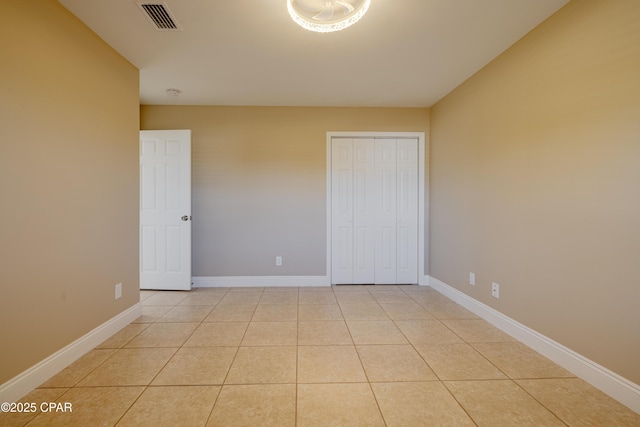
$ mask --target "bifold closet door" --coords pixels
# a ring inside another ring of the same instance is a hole
[[[337,138],[332,140],[331,158],[332,224],[331,234],[332,248],[332,284],[380,284],[417,283],[417,271],[418,169],[417,160],[418,148],[417,139],[362,139]]]
[[[374,283],[374,222],[375,216],[373,210],[375,205],[374,170],[374,141],[370,139],[335,139],[332,143],[332,283],[348,284],[359,283]]]

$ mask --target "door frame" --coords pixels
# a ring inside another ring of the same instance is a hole
[[[426,157],[427,144],[424,132],[349,132],[331,131],[326,133],[326,162],[327,166],[326,177],[326,204],[327,208],[326,213],[327,226],[326,231],[326,272],[329,286],[332,284],[332,267],[331,263],[332,255],[332,138],[400,139],[417,138],[418,142],[418,283],[425,286],[427,282],[428,256],[428,248],[424,242],[428,242],[428,205],[427,207],[428,196],[426,192],[428,188],[428,178],[427,167],[428,163]]]

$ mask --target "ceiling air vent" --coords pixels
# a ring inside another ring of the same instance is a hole
[[[146,2],[140,2],[138,5],[149,19],[157,31],[181,31],[181,29],[165,3],[160,3],[156,2],[152,3]]]

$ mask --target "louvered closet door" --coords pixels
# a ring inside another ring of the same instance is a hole
[[[333,138],[332,143],[332,182],[332,235],[332,284],[380,284],[417,283],[418,181],[418,143],[417,139],[363,139]]]

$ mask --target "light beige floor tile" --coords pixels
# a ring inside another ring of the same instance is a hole
[[[485,380],[483,381],[466,381],[444,382],[445,386],[450,390],[456,399],[466,411],[477,425],[481,427],[506,426],[529,426],[533,427],[546,426],[564,426],[565,424],[511,380]]]
[[[362,293],[356,292],[337,292],[334,294],[339,304],[376,304],[376,300],[369,294]]]
[[[66,388],[39,388],[32,391],[19,400],[18,403],[28,404],[28,411],[24,410],[22,412],[18,411],[19,407],[13,408],[17,412],[6,412],[0,411],[0,427],[8,427],[23,426],[40,414],[40,405],[44,403],[54,402],[61,396],[69,390]],[[35,408],[31,406],[35,404]],[[51,418],[51,414],[49,414],[49,418]]]
[[[134,338],[130,342],[126,344],[125,348],[148,347],[179,347],[184,343],[197,327],[199,323],[154,323],[147,328]]]
[[[222,298],[218,304],[218,306],[235,305],[247,305],[258,304],[259,301],[262,294],[261,292],[235,292],[231,291]]]
[[[256,287],[246,286],[242,286],[240,287],[230,287],[229,289],[229,293],[256,293],[261,294],[265,291],[265,287]]]
[[[402,303],[409,304],[415,301],[403,292],[399,291],[395,291],[393,292],[372,292],[372,295],[376,302],[381,303],[379,304],[386,303]]]
[[[428,311],[418,304],[414,302],[408,303],[380,303],[380,305],[392,321],[393,320],[433,320],[434,318]]]
[[[298,290],[300,294],[306,292],[328,292],[333,293],[333,288],[330,286],[302,286],[304,287],[299,287]]]
[[[135,403],[127,412],[117,425],[118,427],[133,426],[131,427],[148,426],[203,426],[206,422],[221,388],[216,386],[165,386],[161,387],[148,387]]]
[[[196,305],[215,306],[224,297],[225,293],[221,292],[210,292],[203,291],[199,292],[196,292],[189,295],[178,304],[179,306],[186,305]]]
[[[515,340],[486,321],[481,319],[446,319],[441,322],[448,327],[461,337],[465,341],[470,343],[477,342],[514,342]]]
[[[184,299],[190,294],[189,292],[179,291],[164,291],[162,292],[158,292],[143,300],[140,304],[144,305],[172,306],[176,305]]]
[[[433,372],[418,353],[414,349],[411,345],[373,345],[369,346],[357,346],[357,350],[366,373],[369,382],[416,381],[423,381],[438,380]]]
[[[413,300],[421,304],[429,305],[439,303],[452,303],[453,301],[441,294],[436,291],[429,289],[413,291],[405,291]]]
[[[298,345],[353,345],[353,341],[346,325],[344,321],[318,321],[314,322],[299,322],[298,327]]]
[[[298,305],[287,305],[259,304],[252,318],[252,321],[264,322],[267,321],[296,321],[297,317]]]
[[[477,350],[507,375],[512,378],[545,378],[574,377],[574,375],[564,369],[525,345],[517,342],[511,342],[507,343],[473,343],[473,347]]]
[[[216,306],[211,312],[202,322],[217,322],[240,321],[250,321],[257,306],[257,304],[251,304],[249,305],[236,305]]]
[[[143,301],[153,295],[159,292],[160,291],[150,290],[140,290],[140,301]]]
[[[269,287],[264,287],[264,293],[274,293],[283,292],[296,293],[299,291],[299,287],[295,286],[267,286]]]
[[[298,294],[297,290],[295,291],[267,292],[265,291],[262,295],[259,301],[260,305],[298,305]]]
[[[380,383],[371,384],[381,410],[387,427],[402,427],[449,426],[453,427],[476,426],[473,422],[444,386],[439,382],[434,381],[430,382]]]
[[[298,346],[298,383],[361,382],[366,382],[366,377],[361,363],[354,346]]]
[[[114,355],[117,350],[113,349],[94,349],[89,352],[64,369],[40,386],[44,388],[51,387],[72,387],[103,363],[109,358]]]
[[[379,304],[375,303],[371,304],[357,304],[341,304],[340,305],[344,318],[348,320],[390,320],[386,313]]]
[[[592,427],[611,426],[640,426],[640,415],[596,389],[581,379],[575,378],[568,378],[564,379],[541,379],[521,380],[515,381],[520,385],[540,402],[570,426]]]
[[[296,418],[296,384],[263,384],[259,385],[225,385],[222,389],[206,427],[249,427],[266,426],[280,427],[295,426]]]
[[[212,310],[214,306],[196,305],[179,305],[174,307],[157,320],[157,322],[201,322]]]
[[[302,305],[302,304],[298,306],[298,317],[299,321],[313,321],[336,320],[344,320],[340,307],[336,304],[329,305],[323,304],[324,305],[316,304],[310,304]]]
[[[269,347],[240,347],[231,367],[225,382],[227,384],[235,384],[296,383],[296,346],[271,346]]]
[[[333,292],[303,292],[301,291],[298,296],[299,304],[315,304],[326,305],[337,304],[337,301]]]
[[[348,320],[347,324],[355,344],[404,344],[408,343],[401,331],[397,328],[393,322],[389,320],[373,321]]]
[[[328,426],[335,427],[342,427],[363,426],[372,427],[385,425],[377,405],[369,384],[298,384],[297,416],[297,427],[304,427],[315,426],[324,427]]]
[[[201,347],[189,348],[183,347],[175,354],[153,381],[151,385],[219,385],[223,384],[232,362],[237,352],[237,347]]]
[[[64,427],[79,426],[114,426],[117,422],[143,392],[144,387],[91,387],[89,388],[72,388],[57,400],[63,404],[67,402],[71,403],[72,412],[58,413],[42,413],[28,425],[31,426]]]
[[[440,319],[480,319],[475,314],[456,303],[437,303],[433,304],[424,304],[424,306],[435,318]]]
[[[123,347],[130,341],[150,325],[147,323],[132,323],[126,326],[96,347],[98,349],[106,349],[111,348],[115,349]]]
[[[429,365],[441,380],[469,380],[492,379],[506,379],[507,377],[497,368],[467,343],[458,343],[456,344],[416,344],[415,348]]]
[[[166,306],[146,305],[142,305],[142,315],[132,323],[151,323],[155,322],[172,308],[174,306]]]
[[[369,294],[368,290],[369,288],[373,288],[373,285],[333,285],[332,290],[337,294],[341,292],[358,292],[362,294]]]
[[[462,339],[439,321],[437,320],[400,320],[394,322],[397,326],[413,345],[422,344],[445,343],[463,343]]]
[[[292,345],[297,345],[297,322],[251,322],[240,345],[247,346]]]
[[[221,346],[239,346],[247,328],[249,322],[217,322],[215,323],[201,323],[184,344],[185,347],[198,347]]]
[[[148,385],[174,354],[178,348],[136,348],[132,349],[121,349],[76,385],[81,387],[100,386],[117,386],[140,385]]]

